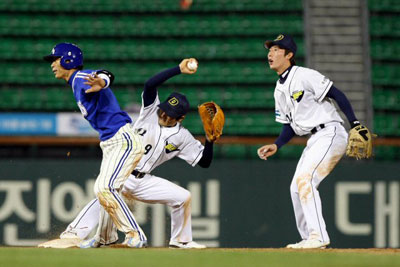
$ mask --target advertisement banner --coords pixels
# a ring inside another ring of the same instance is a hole
[[[0,135],[56,135],[56,114],[50,113],[0,113]]]
[[[177,183],[190,191],[192,195],[192,219],[194,240],[209,246],[222,247],[283,247],[300,239],[296,226],[290,197],[289,188],[297,162],[293,161],[267,160],[221,160],[213,161],[211,168],[192,167],[180,160],[173,160],[159,167],[153,174]],[[93,198],[93,185],[100,167],[100,160],[81,160],[70,158],[66,160],[43,159],[25,160],[0,160],[0,244],[8,246],[33,246],[45,240],[56,238],[74,218],[83,206]],[[319,190],[322,201],[323,212],[332,247],[343,248],[391,247],[396,248],[400,246],[400,165],[395,162],[363,161],[343,160],[335,169],[320,185]],[[147,204],[136,202],[134,209],[134,215],[148,237],[150,246],[166,246],[170,235],[170,209],[160,204]]]
[[[87,120],[78,112],[62,112],[60,113],[0,113],[0,135],[9,136],[21,135],[26,136],[33,136],[31,135],[40,136],[77,136],[81,137],[86,136],[98,137],[98,133],[94,130]],[[129,114],[133,121],[138,117],[138,114],[134,113]]]

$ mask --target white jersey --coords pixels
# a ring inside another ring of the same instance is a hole
[[[305,135],[310,134],[313,128],[321,124],[326,124],[332,122],[344,123],[330,99],[325,97],[333,83],[326,77],[317,71],[307,68],[297,66],[293,66],[289,72],[288,76],[282,85],[278,79],[274,93],[275,103],[275,111],[276,121],[285,124],[289,124],[297,135]]]
[[[153,169],[176,156],[184,160],[192,166],[195,166],[201,158],[204,147],[201,142],[195,139],[190,132],[179,123],[173,127],[164,127],[159,125],[157,112],[160,101],[157,94],[156,100],[150,105],[144,108],[143,101],[139,117],[134,124],[134,127],[138,133],[143,138],[142,141],[145,151],[143,156],[136,168],[139,172],[150,173]]]

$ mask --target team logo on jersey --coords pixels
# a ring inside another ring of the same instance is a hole
[[[166,141],[165,150],[166,153],[168,154],[175,151],[179,151],[179,150],[176,145],[172,143],[168,143],[168,141]]]
[[[276,117],[280,117],[281,115],[280,111],[279,110],[275,110],[275,115]]]
[[[279,41],[283,39],[284,39],[284,35],[280,34],[274,41]]]
[[[301,101],[304,95],[304,91],[295,91],[292,95],[291,97],[296,101],[299,102]]]
[[[179,104],[179,102],[177,98],[173,97],[172,98],[168,100],[168,103],[173,106],[175,106]]]

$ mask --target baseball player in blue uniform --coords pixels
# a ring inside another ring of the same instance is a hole
[[[70,85],[77,104],[83,116],[98,133],[103,154],[100,172],[95,182],[94,191],[96,196],[103,208],[100,213],[100,221],[104,220],[109,215],[117,228],[125,234],[125,245],[131,247],[142,247],[146,245],[146,237],[140,228],[131,212],[119,194],[120,189],[143,155],[144,149],[139,136],[132,127],[132,121],[126,112],[122,111],[111,89],[106,87],[111,83],[112,76],[109,72],[102,70],[83,70],[83,55],[81,50],[78,46],[68,43],[59,43],[52,50],[51,54],[44,57],[46,61],[50,62],[55,78],[64,80]],[[96,77],[101,77],[104,82],[101,86],[91,86],[87,83]],[[90,247],[95,244],[86,244]]]
[[[275,40],[265,41],[265,48],[269,50],[268,55],[269,68],[276,71],[279,76],[274,93],[276,121],[283,124],[282,132],[274,143],[263,146],[258,149],[258,154],[260,158],[265,160],[274,154],[295,135],[310,135],[305,148],[298,163],[290,188],[291,196],[298,230],[302,238],[300,242],[286,246],[295,249],[324,248],[330,244],[330,240],[322,214],[321,200],[317,189],[320,183],[334,168],[346,151],[348,136],[347,132],[343,126],[343,122],[332,101],[335,101],[346,116],[352,128],[360,125],[354,114],[352,107],[346,96],[334,86],[332,81],[317,71],[307,68],[295,66],[295,56],[297,49],[296,43],[290,35],[280,34]]]
[[[145,84],[142,96],[142,106],[139,117],[135,122],[134,127],[143,139],[145,147],[145,154],[122,188],[122,195],[129,199],[133,199],[145,202],[165,204],[171,208],[171,237],[169,247],[188,249],[192,248],[197,249],[205,248],[205,246],[192,240],[191,207],[191,193],[182,187],[163,178],[150,174],[156,167],[173,158],[177,157],[182,159],[192,166],[198,165],[204,168],[208,168],[212,162],[213,152],[213,142],[206,140],[204,146],[189,133],[181,124],[189,108],[189,103],[184,95],[174,92],[164,101],[160,103],[157,87],[168,79],[181,73],[192,74],[197,71],[187,68],[187,64],[190,59],[185,59],[177,66],[163,71],[148,80]],[[49,241],[38,246],[41,247],[63,248],[76,246],[89,235],[92,230],[98,223],[97,219],[100,208],[98,200],[94,199],[88,203],[60,236],[60,239]],[[119,239],[113,226],[105,222],[101,226],[100,236],[95,236],[95,240],[100,240],[100,244],[105,245],[114,243]]]

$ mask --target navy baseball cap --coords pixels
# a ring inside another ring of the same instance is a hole
[[[297,51],[297,46],[295,42],[291,36],[287,34],[279,34],[275,40],[269,40],[265,41],[264,46],[267,49],[271,48],[272,46],[277,45],[281,48],[286,49],[290,51],[295,55]]]
[[[168,115],[168,116],[176,119],[181,117],[185,115],[189,110],[190,106],[188,101],[185,95],[176,92],[172,92],[165,101],[159,104],[158,107]]]

